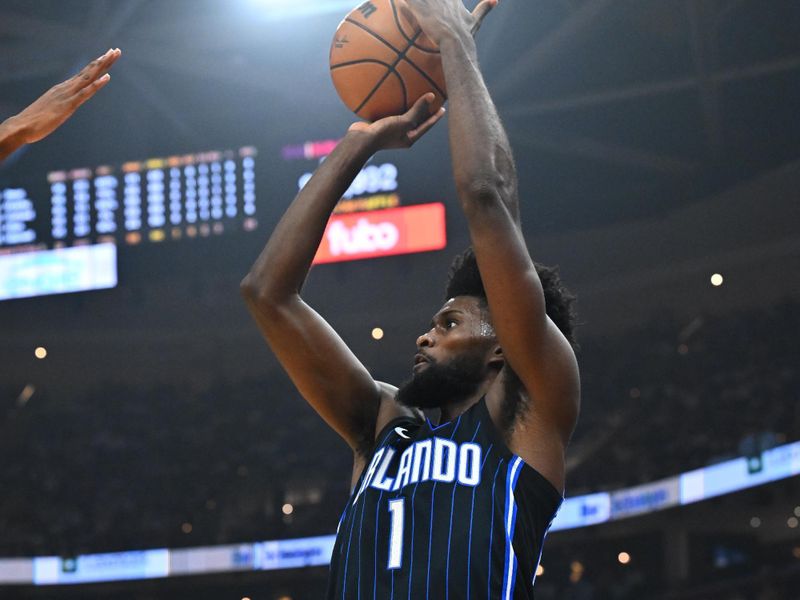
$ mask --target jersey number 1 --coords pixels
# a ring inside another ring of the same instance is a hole
[[[389,546],[388,569],[399,569],[402,564],[402,553],[404,520],[404,498],[389,500],[389,510],[391,518],[389,542]]]

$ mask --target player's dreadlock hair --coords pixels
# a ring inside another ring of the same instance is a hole
[[[577,345],[574,334],[576,315],[574,305],[576,298],[561,282],[558,271],[558,267],[548,267],[538,263],[534,263],[543,287],[546,305],[546,313],[561,331],[573,347],[577,350]],[[473,249],[470,247],[455,258],[450,268],[445,299],[463,295],[467,295],[480,298],[486,307],[486,294]]]

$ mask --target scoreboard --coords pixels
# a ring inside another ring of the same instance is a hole
[[[20,245],[55,248],[108,242],[135,245],[140,243],[216,235],[227,231],[252,230],[257,227],[255,160],[258,152],[251,146],[237,150],[217,151],[127,162],[117,167],[105,166],[51,172],[47,176],[50,209],[39,215],[26,189],[7,189],[0,192],[0,249]]]
[[[356,176],[335,208],[328,222],[313,263],[318,264],[360,260],[405,254],[412,254],[441,250],[447,246],[445,205],[440,202],[415,203],[404,207],[400,190],[400,168],[393,162],[378,163],[373,156]],[[297,162],[304,171],[297,179],[297,186],[301,191],[311,178],[314,170],[336,147],[338,140],[325,140],[284,147],[282,151],[283,159],[288,162]]]
[[[19,244],[29,244],[36,241],[36,232],[30,228],[37,215],[34,206],[25,189],[17,189],[6,189],[0,191],[0,247]]]
[[[215,151],[128,162],[117,167],[103,166],[50,172],[33,197],[23,188],[0,189],[0,300],[109,288],[118,285],[118,246],[216,235],[237,230],[251,231],[257,227],[255,147],[243,147],[236,151]]]
[[[117,284],[118,251],[124,247],[255,230],[258,226],[256,162],[259,153],[253,146],[231,150],[219,150],[125,162],[114,166],[107,165],[52,171],[38,183],[32,181],[30,191],[20,188],[0,190],[0,300],[112,287]],[[445,205],[431,198],[417,197],[407,206],[400,165],[372,157],[354,179],[329,219],[314,264],[350,261],[442,250],[447,244]],[[339,140],[326,140],[282,147],[282,165],[271,170],[269,178],[272,193],[288,197],[305,187],[317,167],[335,148]]]
[[[95,241],[110,236],[131,246],[146,240],[152,242],[221,233],[228,229],[252,229],[256,228],[255,149],[247,146],[237,151],[211,152],[124,163],[119,169],[104,167],[54,172],[48,175],[51,197],[51,236],[57,245],[91,238]]]

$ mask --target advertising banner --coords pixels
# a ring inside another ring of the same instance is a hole
[[[336,215],[331,218],[325,231],[322,242],[314,260],[314,264],[319,264],[358,260],[385,256],[416,253],[444,249],[446,245],[445,207],[441,202],[345,215]]]

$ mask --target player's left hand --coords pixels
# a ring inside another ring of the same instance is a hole
[[[22,143],[34,143],[46,137],[61,125],[85,102],[110,81],[109,70],[121,55],[120,49],[111,49],[104,54],[91,62],[73,77],[51,88],[24,110],[14,117],[15,127],[19,129]]]
[[[435,100],[434,93],[427,93],[418,99],[408,112],[402,115],[383,118],[372,123],[364,122],[358,122],[351,125],[349,129],[351,133],[361,133],[371,136],[376,150],[409,148],[435,125],[445,115],[445,108],[441,108],[431,115],[430,106]]]
[[[499,0],[481,0],[471,13],[464,5],[462,0],[406,0],[425,34],[436,44],[440,46],[442,39],[449,35],[460,32],[469,32],[472,36],[476,35],[481,26],[484,19],[494,7],[498,4]]]

